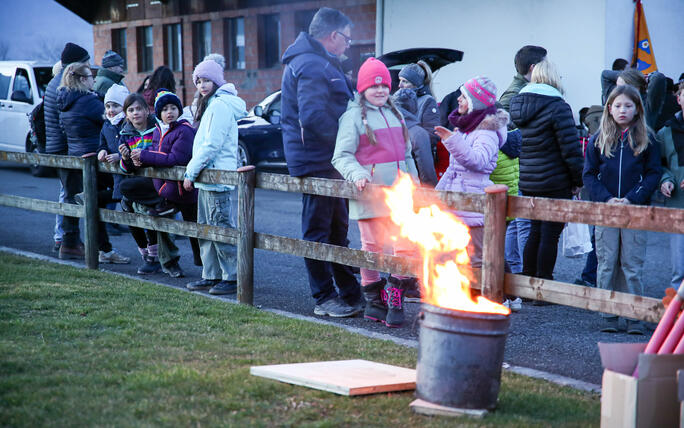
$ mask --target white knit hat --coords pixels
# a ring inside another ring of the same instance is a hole
[[[124,86],[116,84],[113,84],[107,91],[104,98],[104,103],[106,106],[107,102],[113,102],[123,106],[126,98],[130,93],[128,89]]]

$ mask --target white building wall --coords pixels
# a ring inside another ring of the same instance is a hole
[[[603,69],[609,68],[616,57],[631,58],[633,16],[634,4],[632,0],[520,0],[512,1],[490,0],[425,0],[421,3],[413,0],[378,0],[378,18],[382,17],[382,53],[402,49],[420,47],[446,47],[464,51],[463,61],[446,67],[439,71],[433,87],[438,101],[474,75],[486,75],[494,81],[500,94],[510,83],[515,73],[514,56],[519,48],[528,44],[544,46],[549,53],[549,58],[559,66],[566,92],[566,98],[576,115],[581,107],[600,103],[600,74]],[[681,47],[684,40],[684,25],[680,24],[684,13],[684,0],[644,0],[644,7],[659,70],[676,79],[684,69],[684,55]],[[677,39],[680,47],[674,47]]]

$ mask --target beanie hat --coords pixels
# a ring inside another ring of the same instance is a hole
[[[117,53],[111,50],[105,51],[102,61],[102,68],[108,68],[118,66],[123,66],[124,62],[123,58]]]
[[[161,114],[164,107],[168,104],[173,104],[177,107],[179,111],[179,115],[182,114],[183,108],[180,100],[178,96],[172,92],[163,88],[158,90],[155,100],[154,104],[155,116],[161,120]]]
[[[402,68],[398,76],[407,80],[417,88],[422,88],[424,85],[425,76],[425,72],[421,66],[417,64],[409,64]]]
[[[223,75],[223,68],[216,62],[212,60],[204,60],[198,64],[193,72],[193,82],[196,86],[198,78],[203,78],[208,79],[215,83],[219,87],[225,84],[226,82]]]
[[[61,54],[61,61],[64,67],[65,67],[72,63],[79,62],[84,62],[89,61],[90,57],[87,51],[83,48],[73,43],[67,42]]]
[[[357,91],[362,94],[365,90],[374,85],[383,84],[391,89],[391,78],[390,73],[385,64],[375,58],[370,57],[363,63],[358,72],[357,85]]]
[[[113,102],[122,106],[123,106],[126,98],[130,93],[128,89],[122,85],[114,84],[106,91],[104,98],[104,102],[105,106],[108,102]]]
[[[496,87],[490,79],[484,76],[476,76],[465,83],[461,88],[461,93],[468,99],[469,105],[468,114],[473,111],[482,110],[495,105],[496,101]]]

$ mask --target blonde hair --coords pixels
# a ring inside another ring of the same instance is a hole
[[[431,95],[433,92],[432,84],[433,76],[430,66],[424,61],[420,59],[416,64],[422,68],[425,74],[425,77],[423,82],[423,86],[428,88]]]
[[[555,64],[545,58],[534,66],[530,79],[532,83],[541,83],[549,85],[557,89],[562,94],[564,94],[564,89],[561,83],[561,77]]]
[[[87,75],[85,73],[91,73],[88,63],[72,63],[64,68],[62,78],[60,83],[60,87],[65,87],[71,90],[86,92],[91,90],[82,82],[81,78]]]
[[[628,142],[635,156],[636,156],[645,150],[650,142],[649,137],[649,130],[646,124],[645,119],[644,109],[640,95],[637,89],[629,85],[615,87],[607,99],[603,112],[598,136],[594,144],[605,157],[611,158],[615,147],[620,139],[621,131],[610,112],[610,108],[617,97],[621,95],[625,95],[635,104],[636,112],[628,133]]]
[[[367,101],[365,98],[365,91],[359,95],[361,95],[361,99],[359,100],[361,105],[361,116],[370,145],[376,145],[377,143],[375,136],[373,131],[368,123],[367,116]],[[405,142],[409,142],[409,136],[408,129],[403,118],[403,117],[390,97],[388,99],[387,104],[392,112],[401,123],[403,135]]]

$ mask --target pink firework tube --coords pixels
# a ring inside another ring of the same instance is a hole
[[[680,340],[673,352],[673,354],[684,354],[684,335]]]
[[[659,350],[656,353],[660,355],[665,354],[671,354],[679,343],[681,338],[684,333],[684,316],[679,316],[673,327],[672,327]],[[677,300],[678,303],[682,303],[680,299],[678,294],[672,301],[671,306]]]
[[[682,303],[684,300],[684,280],[678,289],[677,293],[668,306],[664,315],[658,324],[644,352],[646,354],[653,354],[657,353],[668,336],[673,327]],[[638,366],[633,373],[634,377],[638,377]]]

